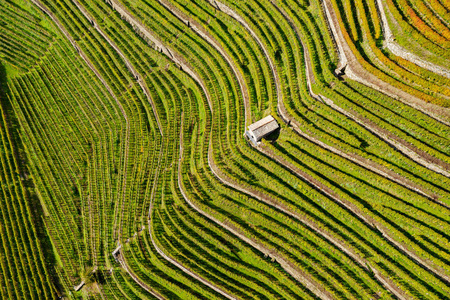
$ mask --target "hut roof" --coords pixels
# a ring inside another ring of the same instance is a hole
[[[258,141],[263,137],[278,129],[279,126],[276,120],[270,115],[248,126],[249,131],[252,133],[256,141]]]

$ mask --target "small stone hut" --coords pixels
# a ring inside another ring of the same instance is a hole
[[[276,120],[270,115],[248,126],[248,130],[245,133],[249,140],[256,146],[257,146],[259,141],[279,128],[279,126]]]

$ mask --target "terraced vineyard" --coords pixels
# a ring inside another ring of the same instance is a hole
[[[440,0],[142,0],[0,0],[0,192],[0,299],[354,299],[450,299],[450,3]],[[243,134],[249,125],[271,114],[281,127],[256,145]]]

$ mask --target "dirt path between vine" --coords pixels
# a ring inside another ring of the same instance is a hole
[[[352,79],[372,88],[418,110],[444,124],[450,126],[450,109],[446,108],[426,102],[410,94],[383,81],[362,67],[346,42],[339,25],[338,19],[331,3],[330,0],[322,0],[326,18],[337,46],[340,60],[340,69],[344,68],[346,65],[345,72],[348,78]]]
[[[155,297],[160,300],[165,300],[165,298],[155,291],[149,286],[138,278],[134,273],[133,271],[129,269],[128,264],[125,258],[121,252],[119,252],[116,256],[116,257],[118,261],[121,265],[123,269],[127,272],[134,281],[145,290]]]
[[[386,46],[393,54],[413,63],[421,67],[437,74],[445,77],[450,78],[450,70],[425,60],[414,54],[408,51],[395,42],[395,38],[393,35],[388,23],[385,9],[383,5],[382,0],[376,0],[376,5],[378,6],[378,10],[380,14],[381,20],[381,24],[385,39]],[[427,4],[426,0],[423,4]]]

